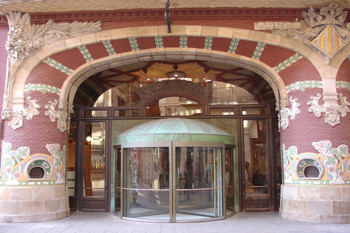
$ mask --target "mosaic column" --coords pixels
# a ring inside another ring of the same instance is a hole
[[[329,80],[321,80],[315,76],[313,80],[297,81],[287,86],[290,107],[282,109],[280,113],[281,119],[281,131],[283,143],[283,157],[284,183],[281,188],[281,203],[280,212],[282,217],[290,219],[308,222],[331,223],[350,223],[350,156],[349,152],[350,140],[350,116],[349,111],[350,85],[349,78],[347,74],[350,70],[350,63],[347,58],[340,68],[337,77]],[[332,100],[334,96],[339,100]]]
[[[66,180],[66,153],[65,149],[66,131],[62,132],[57,126],[57,119],[54,123],[49,119],[53,112],[57,113],[49,102],[56,96],[53,94],[44,94],[36,92],[28,92],[35,102],[36,110],[39,112],[30,120],[24,120],[22,127],[14,129],[9,126],[6,120],[3,125],[0,188],[0,222],[36,222],[47,221],[62,218],[68,216],[70,212],[68,204],[68,200]]]

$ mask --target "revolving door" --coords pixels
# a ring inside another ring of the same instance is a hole
[[[223,169],[224,165],[223,158],[224,143],[218,142],[165,142],[161,144],[153,142],[152,143],[131,143],[122,144],[122,171],[121,198],[122,202],[121,209],[121,216],[124,218],[135,218],[139,220],[149,220],[173,222],[190,221],[207,221],[211,219],[217,219],[224,218],[225,214],[224,181]]]

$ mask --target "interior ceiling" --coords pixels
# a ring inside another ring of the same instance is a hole
[[[11,11],[17,11],[30,13],[37,12],[60,12],[83,11],[101,11],[110,10],[133,9],[157,9],[165,7],[165,0],[151,0],[143,1],[140,5],[140,1],[130,0],[1,0],[0,11],[5,14]],[[338,4],[339,7],[348,8],[350,7],[350,0],[223,0],[219,1],[199,0],[169,0],[170,4],[170,8],[218,8],[222,7],[241,8],[301,8],[305,9],[310,7],[319,8],[326,6],[333,2]]]
[[[193,82],[203,84],[214,81],[220,81],[238,86],[246,90],[254,96],[259,103],[275,103],[274,94],[269,84],[262,77],[251,71],[243,68],[226,64],[200,61],[185,61],[175,60],[173,61],[153,61],[112,68],[95,74],[85,81],[81,85],[77,91],[74,103],[75,106],[92,106],[99,96],[109,89],[116,87],[122,92],[129,92],[129,87],[137,99],[136,91],[141,85],[144,87],[158,81],[159,78],[166,78],[168,72],[177,71],[185,72],[185,78],[192,78]]]

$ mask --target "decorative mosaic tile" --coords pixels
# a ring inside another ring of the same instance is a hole
[[[103,44],[105,48],[109,55],[115,55],[116,53],[110,41],[104,41]]]
[[[312,80],[309,80],[305,81],[299,81],[295,83],[291,84],[287,86],[286,87],[287,93],[291,92],[292,91],[299,90],[303,91],[307,88],[323,88],[323,84],[322,81]]]
[[[51,93],[59,95],[61,90],[61,89],[58,88],[50,85],[44,84],[27,84],[29,85],[25,85],[25,92],[38,91],[42,92],[42,94]]]
[[[155,42],[156,48],[163,48],[163,38],[160,36],[156,37],[153,38],[155,38]]]
[[[336,87],[339,88],[346,88],[349,92],[350,90],[350,82],[344,81],[337,81],[336,83]]]
[[[187,40],[188,42],[187,36],[180,36],[180,47],[183,48],[187,48]]]
[[[80,51],[84,58],[87,62],[92,61],[93,59],[90,53],[86,47],[87,46],[81,46],[77,48],[80,50],[78,51]]]
[[[253,54],[252,58],[258,60],[259,60],[266,45],[265,43],[260,43],[260,41],[257,45],[257,46]]]
[[[47,58],[47,59],[43,61],[50,66],[68,75],[70,75],[73,71],[73,70],[52,59],[51,58]]]
[[[132,50],[133,51],[139,50],[139,48],[137,40],[134,36],[133,38],[129,38],[129,42]]]
[[[50,155],[44,154],[36,154],[30,155],[30,147],[20,147],[16,150],[11,150],[13,144],[2,141],[1,176],[0,185],[16,186],[25,185],[51,185],[64,184],[65,180],[65,171],[66,163],[64,158],[65,152],[65,148],[61,152],[59,144],[47,144],[46,147],[50,153]],[[42,166],[45,171],[45,175],[43,180],[35,179],[37,180],[28,180],[27,175],[30,168],[37,165]]]
[[[338,146],[337,148],[332,148],[332,143],[328,140],[322,140],[324,141],[313,142],[312,144],[319,153],[315,153],[309,152],[298,154],[297,146],[292,146],[285,150],[285,146],[283,143],[283,157],[284,175],[283,179],[285,184],[297,184],[304,185],[302,184],[319,185],[342,185],[350,183],[350,157],[349,150],[348,146],[343,144]],[[298,167],[303,160],[313,158],[317,161],[320,161],[324,168],[324,172],[321,179],[309,180],[302,180],[298,178]]]
[[[281,63],[279,64],[275,67],[274,66],[274,70],[278,73],[287,68],[299,60],[303,58],[300,54],[297,53],[295,54]]]
[[[229,53],[233,53],[233,55],[236,51],[239,43],[239,39],[232,39],[232,40],[229,47],[228,52]]]
[[[207,37],[205,38],[204,49],[211,50],[212,47],[213,37]]]

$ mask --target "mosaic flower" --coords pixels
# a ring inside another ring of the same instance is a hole
[[[14,173],[13,178],[17,180],[21,177],[21,173],[17,171],[15,172]]]
[[[5,167],[4,172],[6,173],[4,174],[10,175],[8,174],[12,174],[13,170],[12,167]]]
[[[331,174],[337,173],[336,172],[336,168],[333,166],[328,166],[327,168],[327,172]]]
[[[60,173],[60,167],[55,167],[54,170],[55,173],[58,174]]]
[[[338,172],[338,176],[342,178],[345,176],[345,171],[343,170],[339,170]]]

